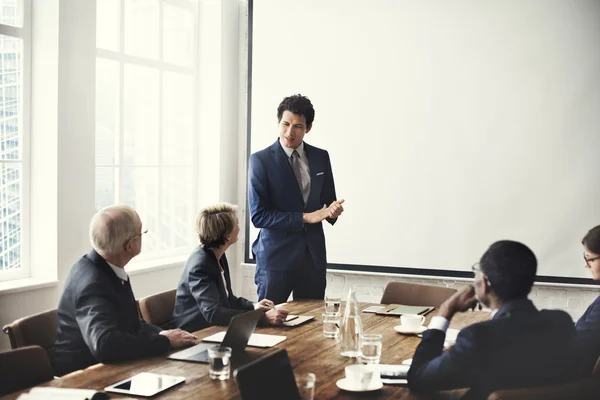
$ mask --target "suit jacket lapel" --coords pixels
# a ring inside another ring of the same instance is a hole
[[[271,147],[271,153],[283,173],[286,181],[292,182],[289,184],[294,187],[294,191],[301,200],[303,204],[304,202],[303,196],[291,166],[289,160],[278,139]]]
[[[320,187],[314,184],[314,178],[317,172],[321,170],[320,166],[321,166],[320,160],[317,160],[317,154],[313,147],[304,142],[304,150],[307,156],[309,164],[309,171],[311,182],[310,188],[310,192],[307,201],[307,205],[312,201],[316,201],[317,210],[324,206],[320,202],[319,198],[312,198],[320,193]]]

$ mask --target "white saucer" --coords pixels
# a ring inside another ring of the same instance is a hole
[[[394,330],[400,333],[405,334],[418,334],[422,333],[428,329],[426,326],[421,326],[415,330],[416,329],[409,329],[401,325],[396,325],[398,326],[394,326]]]
[[[366,392],[378,390],[383,387],[383,382],[374,379],[368,387],[363,389],[358,388],[353,385],[345,378],[344,378],[337,381],[336,384],[340,389],[352,392]]]

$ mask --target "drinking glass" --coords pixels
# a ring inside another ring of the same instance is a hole
[[[325,312],[329,314],[332,313],[340,313],[341,301],[341,297],[331,297],[329,296],[325,298]]]
[[[231,367],[230,362],[232,348],[218,345],[208,349],[209,363],[209,375],[212,379],[221,380],[225,380],[229,379]]]
[[[300,395],[300,400],[313,400],[314,396],[316,377],[314,373],[308,373],[296,375],[296,382]]]
[[[341,318],[339,313],[322,313],[323,323],[323,335],[328,338],[337,338],[339,335]]]
[[[360,361],[365,364],[379,364],[381,356],[382,348],[382,334],[363,334],[361,338],[361,350]]]

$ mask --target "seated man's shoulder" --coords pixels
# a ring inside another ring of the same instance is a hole
[[[569,314],[561,310],[556,310],[544,309],[539,311],[539,315],[540,319],[547,321],[555,325],[565,327],[570,329],[574,329],[574,324],[573,320]]]

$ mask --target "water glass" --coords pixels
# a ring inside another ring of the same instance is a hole
[[[325,298],[325,312],[329,314],[334,313],[340,313],[341,303],[341,297],[329,297],[329,296]]]
[[[230,347],[226,347],[218,345],[208,349],[209,363],[209,375],[212,379],[221,380],[226,380],[230,378],[231,365],[230,361],[232,350]]]
[[[382,348],[382,334],[363,334],[361,338],[361,350],[360,361],[364,364],[379,364],[381,356]]]
[[[323,323],[323,335],[328,338],[337,338],[339,335],[341,318],[339,313],[322,313]]]
[[[308,373],[296,375],[296,382],[299,392],[301,400],[313,400],[314,396],[315,389],[316,377],[314,373]]]

